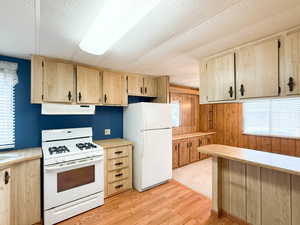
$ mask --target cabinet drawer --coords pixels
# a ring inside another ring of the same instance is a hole
[[[129,160],[128,157],[123,157],[125,158],[112,159],[107,161],[108,165],[108,171],[117,170],[115,169],[120,169],[128,167]]]
[[[109,172],[108,173],[108,182],[110,183],[118,181],[129,177],[129,168],[125,168],[123,169],[116,170]]]
[[[130,182],[129,184],[130,180],[128,179],[124,179],[126,180],[119,181],[109,184],[108,185],[108,194],[109,196],[126,190],[130,189]]]
[[[123,157],[128,156],[129,148],[129,146],[123,146],[121,147],[108,149],[107,152],[107,158],[110,159],[119,158]]]

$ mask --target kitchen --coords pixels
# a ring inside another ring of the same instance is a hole
[[[95,224],[99,225],[122,224],[207,224],[211,225],[226,224],[289,225],[299,224],[300,174],[299,110],[300,4],[295,0],[282,1],[278,0],[249,1],[243,0],[217,1],[190,0],[151,1],[117,0],[89,1],[65,0],[61,1],[39,0],[20,1],[13,0],[1,2],[0,86],[0,225],[59,224]]]

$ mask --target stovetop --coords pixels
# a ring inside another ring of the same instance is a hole
[[[89,130],[85,128],[80,128],[76,129],[52,130],[47,131],[43,131],[42,138],[42,146],[44,162],[45,165],[59,163],[86,158],[94,157],[98,156],[103,155],[103,148],[97,144],[93,143],[91,133],[91,129]],[[79,137],[80,129],[86,129],[82,131],[82,136],[89,134],[91,136],[84,137]],[[75,135],[72,135],[74,131]]]

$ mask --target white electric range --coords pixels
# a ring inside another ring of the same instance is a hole
[[[44,190],[43,194],[44,198],[44,225],[51,225],[86,211],[104,204],[104,175],[103,148],[92,142],[92,128],[77,128],[71,129],[46,130],[42,131],[43,170],[44,176],[43,178]]]

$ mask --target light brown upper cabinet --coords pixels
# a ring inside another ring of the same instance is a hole
[[[103,74],[103,104],[106,105],[127,105],[127,100],[126,79],[125,75],[118,73],[114,72],[104,71]]]
[[[144,89],[144,96],[153,97],[157,97],[157,79],[154,77],[149,76],[145,76],[143,77]]]
[[[286,95],[296,95],[300,94],[300,41],[300,31],[296,31],[287,34],[285,45],[286,55],[286,71],[284,79],[285,91]]]
[[[77,66],[77,74],[76,72],[77,80],[77,103],[84,104],[98,104],[102,103],[102,78],[99,71],[94,69],[89,68],[80,66]]]
[[[135,96],[143,96],[143,90],[144,86],[143,81],[143,77],[142,75],[134,74],[131,74],[127,75],[127,81],[128,95]]]
[[[158,81],[156,77],[140,75],[138,74],[128,74],[127,77],[127,83],[128,91],[128,95],[137,96],[153,97],[157,97],[158,95]]]
[[[237,94],[240,99],[250,98],[265,97],[271,97],[279,95],[279,39],[271,39],[262,42],[239,49],[236,54],[236,68],[237,90]]]
[[[131,74],[127,76],[121,72],[103,71],[103,69],[74,63],[69,61],[41,56],[37,55],[33,55],[31,59],[31,103],[38,104],[42,104],[47,102],[52,103],[87,104],[97,105],[128,106],[128,94],[136,96],[155,97],[150,101],[161,103],[169,103],[169,76],[150,76],[135,74]]]
[[[213,58],[207,61],[206,66],[206,72],[207,86],[208,84],[207,91],[207,100],[212,102],[216,101],[235,100],[235,94],[235,58],[234,53],[227,53],[227,54]]]
[[[74,91],[74,66],[71,64],[63,63],[49,60],[45,60],[43,64],[43,102],[50,102],[69,103],[73,102],[75,98]]]

